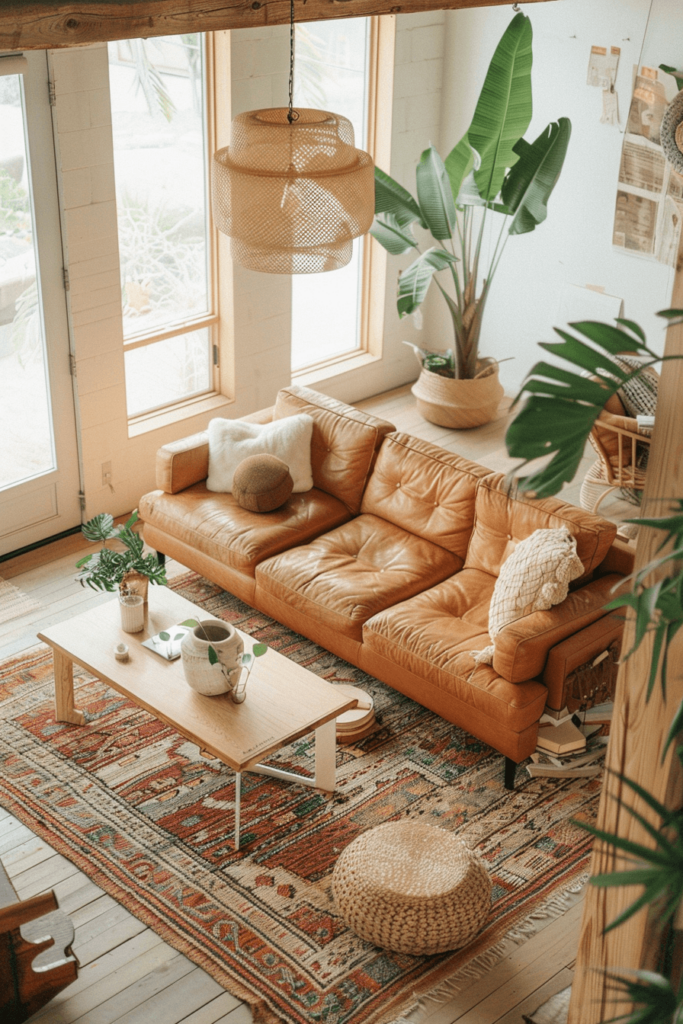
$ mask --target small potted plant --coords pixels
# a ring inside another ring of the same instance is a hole
[[[400,318],[415,312],[424,300],[433,278],[446,302],[453,324],[454,347],[438,354],[415,348],[423,370],[413,389],[421,415],[440,425],[462,429],[481,425],[493,419],[502,395],[496,360],[479,356],[479,340],[485,307],[508,237],[532,231],[547,217],[547,203],[562,170],[572,127],[567,117],[548,125],[532,144],[522,138],[532,118],[532,28],[528,17],[518,12],[504,33],[492,58],[469,129],[444,161],[432,145],[422,153],[416,171],[416,198],[379,168],[375,169],[376,218],[370,233],[392,256],[415,250],[417,257],[399,276],[397,306]],[[434,244],[423,250],[413,232],[413,224],[429,232]],[[494,244],[487,244],[488,226],[493,228]]]
[[[102,542],[101,549],[80,559],[75,565],[80,571],[77,577],[81,585],[111,592],[118,590],[122,616],[122,624],[125,631],[136,632],[144,627],[144,603],[147,598],[147,583],[166,585],[166,570],[154,553],[143,554],[144,544],[143,537],[132,529],[139,516],[136,510],[124,525],[116,527],[112,515],[104,513],[97,515],[82,526],[82,532],[89,541]],[[123,551],[106,546],[108,540],[117,540],[125,547]]]

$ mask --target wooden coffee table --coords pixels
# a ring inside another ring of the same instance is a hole
[[[143,640],[188,618],[207,618],[209,614],[166,587],[150,587],[145,627],[141,633],[129,634],[122,631],[117,598],[46,629],[37,636],[53,648],[56,720],[87,726],[83,713],[74,707],[73,662],[78,664],[141,707],[235,771],[235,850],[239,849],[241,786],[241,773],[250,771],[332,792],[335,788],[336,718],[357,704],[334,686],[271,649],[256,660],[247,684],[246,701],[235,705],[228,695],[206,696],[197,693],[186,684],[180,658],[170,663],[141,645]],[[311,778],[260,763],[263,758],[315,730],[315,776]],[[123,640],[130,649],[130,660],[123,663],[116,661],[113,648]],[[246,652],[252,648],[252,638],[241,632]]]

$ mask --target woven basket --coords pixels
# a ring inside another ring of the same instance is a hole
[[[411,389],[417,400],[417,409],[424,418],[435,424],[456,429],[469,429],[490,422],[496,415],[499,404],[504,392],[499,380],[498,366],[495,362],[487,367],[484,362],[478,364],[482,375],[468,380],[447,378],[425,369]]]
[[[385,949],[413,955],[428,955],[462,947],[472,940],[485,922],[490,906],[491,881],[477,854],[451,833],[435,826],[414,822],[400,822],[381,825],[359,836],[343,851],[334,868],[332,887],[338,910],[351,929],[363,939]]]

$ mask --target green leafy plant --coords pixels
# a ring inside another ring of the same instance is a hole
[[[557,493],[565,483],[573,479],[580,463],[592,427],[608,400],[628,381],[642,375],[644,369],[663,360],[658,354],[649,348],[642,327],[630,320],[618,319],[615,325],[594,321],[575,322],[569,325],[575,333],[555,328],[561,342],[540,343],[540,347],[571,365],[571,370],[542,360],[533,366],[511,408],[522,402],[520,410],[508,429],[506,439],[508,454],[524,460],[515,470],[515,477],[528,464],[540,458],[552,456],[539,470],[517,480],[519,486],[539,498]],[[612,357],[622,353],[634,353],[643,356],[642,367],[632,370],[619,365]],[[674,323],[683,314],[681,310],[665,310],[656,314]]]
[[[101,541],[103,546],[99,551],[85,556],[75,564],[80,571],[77,578],[82,585],[98,590],[116,591],[127,572],[135,571],[147,577],[152,584],[163,585],[167,584],[165,566],[159,563],[155,553],[144,554],[144,542],[142,536],[132,529],[139,517],[136,510],[124,525],[116,527],[112,515],[103,512],[82,525],[82,532],[87,539],[94,542]],[[108,540],[118,540],[125,546],[123,551],[105,546]]]
[[[589,321],[570,324],[575,334],[557,330],[562,342],[541,345],[548,353],[560,356],[573,370],[543,361],[533,366],[514,404],[525,401],[505,436],[509,454],[524,460],[518,470],[542,456],[546,463],[519,483],[540,498],[557,492],[576,472],[592,426],[610,397],[629,379],[641,376],[646,368],[662,359],[648,347],[643,330],[632,321],[620,319],[613,325]],[[616,929],[645,907],[656,905],[660,921],[672,923],[683,899],[683,809],[669,809],[635,781],[618,772],[617,776],[660,820],[656,827],[631,806],[624,803],[624,808],[653,842],[649,846],[580,822],[575,823],[631,860],[626,870],[599,874],[590,881],[600,888],[640,885],[643,891],[605,930]],[[629,658],[649,634],[654,634],[645,698],[650,700],[660,667],[662,694],[665,701],[669,647],[683,624],[683,499],[674,500],[667,515],[628,520],[642,528],[660,530],[663,536],[654,559],[628,579],[633,581],[632,591],[611,601],[606,608],[632,607],[635,618],[634,643],[625,658]],[[674,985],[670,975],[640,970],[608,975],[612,986],[633,1008],[611,1021],[627,1024],[683,1024],[683,984]],[[612,360],[617,354],[635,351],[643,357],[642,366],[629,372]],[[669,726],[663,755],[683,728],[683,701]],[[667,309],[658,314],[671,325],[683,323],[683,309]],[[683,745],[675,751],[683,766]]]
[[[375,221],[370,232],[387,251],[396,256],[414,249],[419,255],[399,277],[397,306],[400,317],[415,312],[425,299],[433,278],[446,302],[452,319],[455,340],[451,377],[471,380],[481,369],[478,351],[483,314],[490,289],[509,236],[530,232],[547,217],[547,203],[560,175],[572,128],[567,117],[548,125],[532,144],[523,139],[532,117],[531,71],[532,61],[532,32],[530,20],[520,12],[512,20],[495,50],[469,129],[443,162],[433,145],[422,153],[416,172],[417,199],[382,170],[375,169]],[[485,267],[483,257],[485,225],[493,214],[501,214],[499,234]],[[415,224],[430,232],[435,244],[422,251],[412,231]],[[452,294],[436,276],[444,271],[452,287]]]

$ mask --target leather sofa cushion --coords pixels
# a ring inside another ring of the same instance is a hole
[[[404,433],[396,433],[387,437],[381,446],[373,472],[364,494],[361,511],[376,515],[465,558],[473,524],[476,489],[479,480],[491,475],[491,471],[434,445]]]
[[[259,565],[256,571],[257,590],[263,589],[303,613],[353,639],[361,640],[363,623],[380,610],[405,599],[457,572],[462,564],[461,559],[439,547],[373,515],[361,515],[308,545],[285,552]]]
[[[141,499],[139,509],[141,519],[216,560],[253,577],[256,563],[299,544],[303,544],[348,520],[350,515],[347,508],[337,499],[315,488],[307,492],[292,495],[280,509],[265,514],[257,513],[241,508],[232,494],[209,492],[204,483],[198,483],[172,496],[162,491],[152,491]]]
[[[442,689],[516,732],[520,732],[538,720],[545,704],[546,689],[535,680],[515,685],[500,677],[492,666],[480,665],[475,672],[471,652],[489,644],[487,629],[489,605],[496,578],[479,570],[465,568],[454,576],[418,595],[379,613],[364,624],[362,645],[414,674],[428,679]]]
[[[567,527],[577,540],[577,553],[584,565],[585,573],[573,586],[578,585],[602,562],[616,535],[616,526],[603,518],[553,498],[536,500],[508,496],[505,484],[506,478],[501,474],[480,481],[477,489],[474,524],[464,566],[497,576],[503,563],[518,543],[538,529]]]
[[[311,457],[314,486],[342,501],[352,513],[360,511],[362,495],[378,449],[385,435],[395,430],[393,424],[365,413],[304,387],[292,386],[281,390],[278,394],[273,414],[274,420],[305,412],[313,418],[314,424],[311,446]]]

